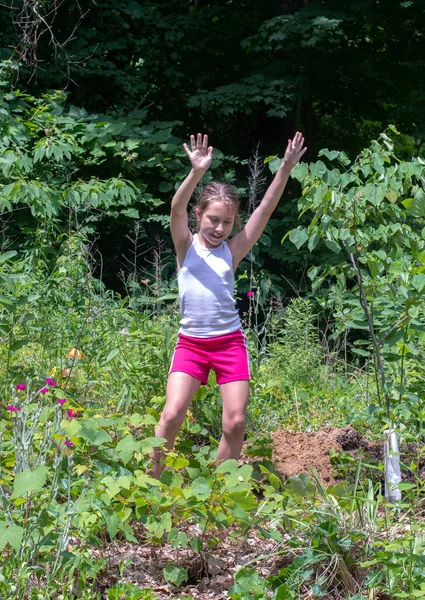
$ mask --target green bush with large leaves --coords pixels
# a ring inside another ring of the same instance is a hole
[[[299,227],[289,232],[289,239],[300,249],[306,242],[311,253],[322,243],[336,255],[333,263],[312,267],[308,272],[314,295],[323,295],[323,302],[333,309],[337,326],[341,330],[358,330],[353,344],[352,352],[375,362],[379,392],[386,398],[387,417],[399,419],[402,414],[409,419],[411,409],[418,406],[419,396],[409,388],[409,373],[406,369],[408,359],[422,360],[424,351],[425,315],[423,306],[425,291],[425,160],[415,157],[408,161],[401,160],[395,155],[393,142],[388,134],[397,135],[397,130],[391,129],[383,133],[352,162],[343,152],[323,150],[319,153],[323,159],[315,163],[297,165],[293,175],[303,184],[303,194],[299,202],[300,215],[312,214],[308,227]]]

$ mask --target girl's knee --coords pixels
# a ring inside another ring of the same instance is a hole
[[[159,421],[160,425],[171,428],[179,428],[182,424],[184,420],[185,414],[178,410],[173,408],[165,408],[162,413]]]
[[[223,429],[224,433],[230,434],[234,434],[245,430],[246,418],[244,414],[236,414],[228,417],[223,418]]]

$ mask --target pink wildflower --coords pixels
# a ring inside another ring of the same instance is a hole
[[[252,291],[248,291],[247,294],[248,297],[252,297],[254,296],[254,292]]]
[[[70,442],[72,441],[66,440],[64,443],[65,446],[72,447],[74,446],[74,443]]]
[[[78,412],[74,411],[73,409],[69,409],[67,412],[68,417],[70,418],[74,418],[78,416]]]
[[[15,386],[17,390],[24,390],[26,389],[26,385],[23,383],[19,383]]]
[[[16,407],[12,405],[10,405],[6,407],[7,409],[8,410],[12,412],[17,412],[21,410],[21,407]]]
[[[39,392],[40,394],[44,394],[48,392],[50,390],[46,387],[44,387],[40,389]]]
[[[61,405],[65,404],[67,400],[65,399],[57,399],[57,403],[60,405]]]
[[[48,377],[47,379],[46,377],[46,381],[45,379],[47,385],[52,387],[56,386],[56,381],[52,378]]]

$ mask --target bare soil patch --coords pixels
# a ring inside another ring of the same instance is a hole
[[[348,452],[356,459],[362,454],[364,462],[378,463],[384,461],[384,442],[372,442],[349,425],[341,429],[329,428],[316,432],[301,433],[283,430],[277,430],[271,434],[274,448],[273,455],[273,461],[277,472],[283,479],[304,473],[311,475],[310,469],[315,469],[323,486],[333,485],[337,482],[330,456],[331,450]],[[416,443],[400,445],[400,460],[402,464],[402,480],[414,480],[414,474],[407,469],[403,469],[403,464],[407,466],[413,461],[418,463],[417,474],[421,480],[425,477],[425,457]]]

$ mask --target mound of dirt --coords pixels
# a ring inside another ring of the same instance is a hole
[[[302,473],[309,474],[309,467],[317,471],[320,481],[326,486],[336,484],[330,459],[330,450],[355,452],[362,449],[372,453],[379,459],[383,458],[382,445],[373,444],[349,425],[341,429],[329,428],[316,432],[300,433],[283,430],[277,430],[271,434],[274,448],[273,455],[273,460],[276,470],[284,479]]]
[[[310,475],[309,468],[315,469],[322,484],[326,486],[336,483],[330,458],[330,449],[349,452],[355,459],[362,453],[364,462],[383,463],[384,457],[383,442],[371,442],[349,425],[341,429],[329,428],[316,432],[300,433],[283,430],[277,430],[271,434],[274,449],[272,458],[277,472],[283,479],[302,473]],[[402,465],[401,475],[403,481],[410,481],[414,482],[418,479],[425,479],[425,454],[423,446],[415,443],[400,444],[400,461]]]

